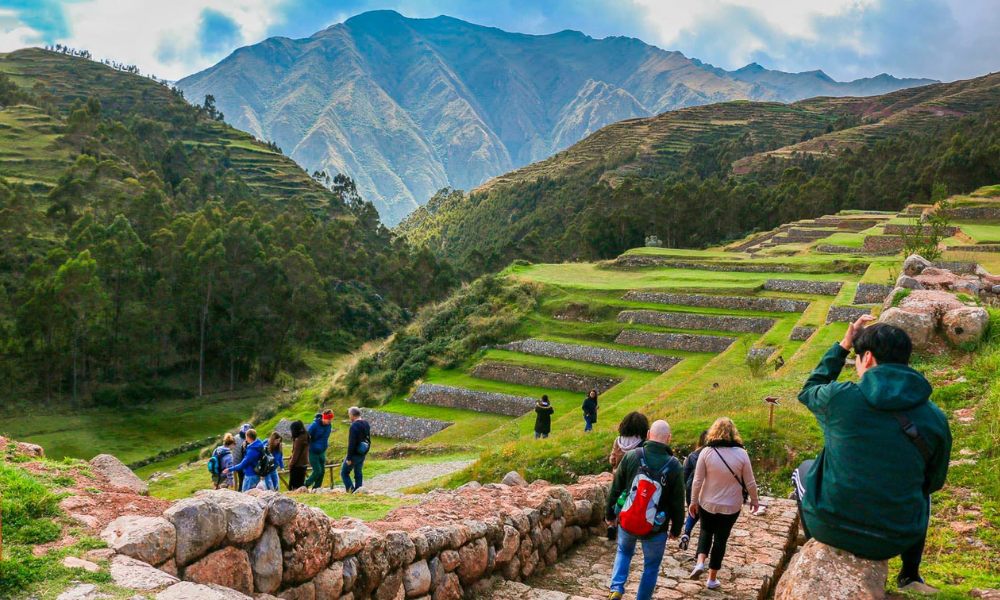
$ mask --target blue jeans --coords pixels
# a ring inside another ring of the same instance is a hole
[[[351,492],[363,486],[363,472],[362,472],[365,456],[355,456],[350,458],[352,464],[348,466],[347,459],[343,462],[341,472],[341,477],[347,491]],[[350,475],[353,470],[354,482],[352,483]]]
[[[549,434],[547,433],[543,433],[536,431],[535,432],[535,439],[547,439],[547,438]]]
[[[691,516],[690,513],[686,516],[684,527],[684,534],[690,535],[695,525],[699,521],[700,511],[698,516]]]
[[[588,417],[584,416],[585,422],[585,430],[583,431],[587,432],[591,431],[593,428],[594,421],[591,421]]]
[[[265,477],[265,484],[268,490],[272,490],[276,491],[279,490],[279,481],[278,472],[276,468],[274,471],[273,471]]]
[[[245,474],[243,490],[245,492],[256,487],[260,483],[261,479],[259,475],[251,473],[252,474]]]
[[[619,527],[617,536],[618,546],[613,568],[610,590],[614,592],[624,593],[624,587],[627,580],[637,541],[641,541],[644,557],[644,567],[637,593],[636,600],[651,600],[662,561],[669,532],[666,531],[654,537],[640,540]]]

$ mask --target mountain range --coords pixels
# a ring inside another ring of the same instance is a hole
[[[769,70],[755,64],[730,72],[629,37],[592,38],[574,30],[539,36],[506,32],[444,16],[431,19],[410,19],[392,11],[370,11],[302,39],[274,38],[237,50],[215,66],[180,80],[177,85],[193,103],[211,93],[229,123],[262,139],[273,141],[310,172],[344,173],[354,178],[363,197],[374,202],[386,224],[395,224],[443,188],[470,189],[504,173],[551,156],[610,123],[657,114],[675,109],[732,100],[791,102],[810,97],[871,95],[932,83],[923,79],[899,79],[886,75],[846,83],[836,82],[820,71],[793,74]]]

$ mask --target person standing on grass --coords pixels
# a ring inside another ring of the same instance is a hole
[[[699,456],[706,443],[708,430],[703,430],[699,436],[695,450],[690,453],[685,459],[683,463],[683,471],[685,483],[686,495],[686,501],[689,506],[691,503],[691,492],[693,485],[694,476]],[[679,543],[680,550],[687,550],[691,534],[695,525],[699,519],[697,514],[694,515],[688,514],[685,521],[684,530]]]
[[[582,406],[585,422],[585,433],[591,433],[593,426],[597,421],[597,415],[599,407],[598,400],[598,395],[596,390],[592,389],[584,401]]]
[[[554,409],[551,404],[547,395],[542,395],[540,401],[536,403],[535,410],[536,415],[534,429],[535,435],[535,439],[544,439],[548,437],[551,431],[551,418],[554,413]]]
[[[362,419],[362,410],[357,407],[351,407],[348,412],[351,423],[349,430],[349,436],[347,452],[341,471],[342,480],[348,493],[355,491],[363,486],[363,467],[365,459],[371,447],[370,426],[366,420]],[[353,470],[354,480],[352,483],[350,475]]]
[[[309,464],[309,451],[310,439],[303,422],[300,420],[296,420],[291,423],[292,451],[291,457],[289,461],[289,481],[288,485],[289,491],[294,491],[304,486],[307,471]]]
[[[257,474],[255,470],[256,469],[265,449],[263,442],[259,440],[255,429],[248,429],[245,433],[248,443],[242,459],[239,463],[228,469],[223,472],[225,474],[232,472],[243,473],[244,484],[240,490],[244,492],[256,488],[261,481],[261,475]]]
[[[657,580],[667,540],[676,540],[684,521],[684,486],[680,463],[673,456],[669,444],[671,437],[670,427],[666,421],[658,420],[653,423],[648,432],[648,441],[640,448],[626,452],[614,476],[605,507],[607,525],[618,527],[618,542],[610,587],[610,600],[621,600],[636,547],[641,541],[644,563],[636,600],[651,600]],[[653,521],[648,520],[652,513]]]
[[[714,591],[722,587],[717,577],[725,555],[728,539],[744,503],[748,498],[754,513],[759,509],[759,497],[749,457],[743,447],[741,438],[732,420],[723,417],[716,420],[706,436],[706,448],[699,454],[693,480],[689,512],[691,516],[700,517],[701,527],[697,552],[697,563],[690,575],[690,579],[699,579],[705,570],[705,563],[708,559],[709,578],[706,585]]]
[[[310,439],[309,454],[309,462],[313,472],[305,482],[305,486],[315,489],[322,487],[326,462],[326,456],[334,415],[332,410],[327,409],[315,415],[315,421],[307,428]]]
[[[942,488],[946,480],[953,441],[946,416],[930,399],[932,387],[923,375],[909,366],[913,345],[906,331],[885,323],[868,324],[875,319],[868,314],[849,326],[843,340],[829,349],[806,382],[797,399],[814,414],[824,435],[824,446],[816,459],[806,461],[792,474],[805,536],[870,560],[884,560],[901,555],[903,565],[896,579],[900,590],[934,594],[938,590],[925,584],[919,572],[930,516],[930,495]],[[860,379],[859,383],[837,381],[852,348],[855,354],[855,368]]]
[[[273,456],[275,463],[275,469],[265,476],[265,482],[267,489],[276,491],[280,489],[279,484],[278,470],[284,468],[283,453],[283,440],[281,436],[278,432],[272,432],[268,442],[268,450]]]
[[[232,449],[232,459],[234,464],[240,463],[244,456],[247,446],[246,433],[252,426],[248,423],[244,423],[239,429],[235,439],[235,443]],[[238,491],[242,491],[244,482],[244,475],[242,471],[235,472],[235,485],[234,489]]]
[[[212,479],[216,490],[223,488],[233,489],[234,484],[232,473],[223,473],[230,468],[234,465],[232,452],[236,442],[234,436],[230,433],[226,433],[222,445],[218,447],[213,451],[212,458],[215,459],[216,471],[212,471]]]

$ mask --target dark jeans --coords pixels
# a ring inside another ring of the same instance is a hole
[[[308,467],[291,467],[289,470],[289,491],[293,491],[304,486],[307,471]]]
[[[587,432],[591,431],[593,428],[594,423],[596,423],[596,418],[592,420],[588,416],[584,415],[585,423],[585,427],[584,431]]]
[[[308,456],[312,471],[305,483],[306,487],[311,487],[315,489],[322,487],[325,471],[326,455],[325,451],[321,452],[314,452],[310,449]]]
[[[925,533],[918,542],[901,554],[902,566],[899,577],[914,580],[920,579],[919,570],[926,541],[926,528]],[[805,493],[804,477],[812,467],[814,460],[806,460],[792,473],[792,479],[794,484],[800,522],[807,542],[812,537],[805,522],[802,509],[802,497]],[[931,499],[928,497],[928,505]]]
[[[701,526],[697,554],[704,554],[709,555],[709,569],[717,570],[721,568],[731,530],[739,517],[739,513],[729,515],[712,513],[699,507]]]
[[[686,516],[684,527],[684,534],[690,536],[693,529],[699,520],[700,514],[699,510],[699,516],[691,516],[690,513]]]
[[[354,456],[349,458],[352,464],[348,465],[347,459],[344,460],[341,471],[341,477],[347,491],[351,492],[363,486],[363,472],[362,472],[365,456]],[[354,482],[352,482],[350,477],[352,470],[354,475]]]

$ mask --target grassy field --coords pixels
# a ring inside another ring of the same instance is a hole
[[[1000,221],[980,220],[955,220],[952,224],[959,227],[964,234],[974,239],[976,243],[983,244],[993,244],[1000,243]]]

